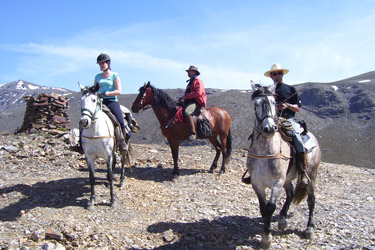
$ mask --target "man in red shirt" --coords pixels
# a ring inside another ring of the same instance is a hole
[[[187,139],[190,143],[196,139],[196,130],[194,124],[192,115],[203,107],[206,107],[207,98],[202,80],[198,77],[200,74],[197,67],[191,65],[186,71],[190,79],[187,81],[188,83],[185,94],[185,95],[180,99],[184,101],[184,109],[183,113],[186,119],[189,126],[190,131]]]

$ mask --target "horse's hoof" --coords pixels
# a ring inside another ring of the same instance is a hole
[[[121,190],[125,188],[125,182],[123,181],[121,181],[119,185],[119,187]]]
[[[284,218],[280,218],[278,222],[278,228],[279,230],[284,231],[287,226],[287,222],[285,218],[283,217]]]
[[[117,202],[115,201],[113,201],[113,203],[112,201],[110,205],[113,210],[116,206]]]
[[[87,206],[86,207],[87,210],[92,211],[94,208],[94,203],[92,202],[88,202]]]
[[[314,231],[313,228],[309,227],[303,232],[304,239],[305,238],[310,240],[313,239],[314,235]]]
[[[271,247],[272,235],[270,234],[264,234],[262,235],[261,244],[261,248],[265,249],[269,249]]]
[[[173,174],[172,179],[173,182],[179,179],[179,175],[174,175]]]

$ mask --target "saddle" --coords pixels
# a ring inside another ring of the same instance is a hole
[[[194,123],[196,129],[197,135],[199,139],[204,139],[208,138],[212,136],[212,131],[208,121],[207,116],[206,118],[207,113],[206,109],[202,107],[201,109],[196,111],[192,114]],[[180,106],[174,116],[173,123],[180,123],[187,127],[188,127],[185,116],[183,114],[183,108],[181,107]]]
[[[131,121],[132,125],[131,132],[135,133],[139,131],[140,127],[139,127],[138,123],[132,115],[130,111],[125,107],[121,105],[120,106],[120,107],[123,113],[123,117],[126,117],[126,115],[130,115],[131,117]],[[120,124],[118,120],[115,116],[106,105],[103,105],[102,110],[110,119],[112,122],[115,128],[120,126]],[[124,119],[125,125],[127,125],[129,128],[129,125],[126,119]]]
[[[288,120],[282,117],[279,117],[278,124],[280,133],[283,139],[291,145],[294,151],[294,146],[292,142],[293,140],[294,133],[292,125]],[[299,125],[300,129],[300,133],[305,149],[309,152],[316,146],[314,142],[313,142],[308,134],[307,126],[305,121],[304,120],[300,120],[296,122]]]

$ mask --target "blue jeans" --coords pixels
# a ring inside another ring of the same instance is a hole
[[[292,124],[293,130],[294,135],[292,139],[294,144],[295,150],[296,148],[297,153],[301,153],[305,152],[305,148],[304,147],[302,138],[300,134],[300,127],[297,123],[294,118],[289,118],[288,121]]]

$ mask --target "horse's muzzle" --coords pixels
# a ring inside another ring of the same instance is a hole
[[[137,113],[138,113],[141,108],[142,108],[141,105],[137,104],[133,104],[131,108],[132,112]]]
[[[277,125],[272,121],[274,120],[269,119],[265,119],[263,122],[262,127],[262,131],[263,129],[264,134],[271,136],[275,134],[278,130],[278,129]]]
[[[90,127],[90,123],[89,119],[85,118],[81,118],[80,121],[80,125],[81,123],[82,128],[86,129]]]

